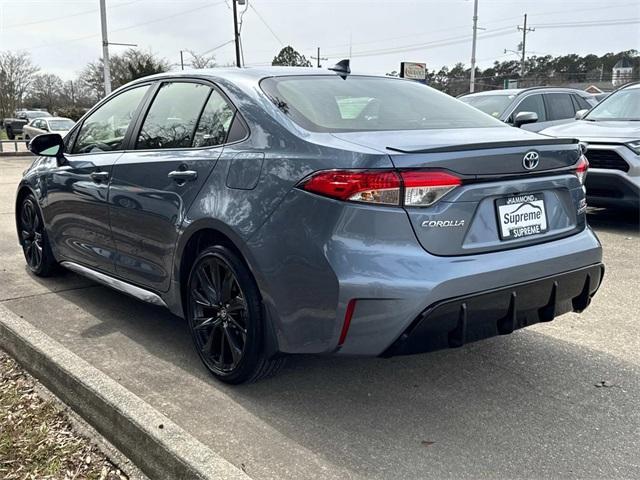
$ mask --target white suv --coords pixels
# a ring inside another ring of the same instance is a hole
[[[590,110],[577,112],[575,122],[548,128],[539,133],[556,137],[573,137],[589,144],[587,155],[590,165],[586,182],[587,198],[590,205],[609,207],[622,207],[636,210],[640,209],[640,82],[634,82],[620,88]]]

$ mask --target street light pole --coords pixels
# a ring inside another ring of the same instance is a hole
[[[240,44],[240,37],[238,28],[237,13],[237,0],[232,0],[233,8],[234,33],[235,45],[236,65],[239,69],[241,67]]]
[[[107,36],[106,9],[105,0],[100,0],[100,8],[101,24],[102,40],[103,60],[104,82],[105,97],[111,93],[111,77],[110,72],[109,49],[109,44]]]
[[[472,50],[471,59],[470,85],[469,92],[473,93],[475,89],[475,80],[476,58],[476,50],[477,36],[478,4],[478,0],[474,0],[473,30]]]

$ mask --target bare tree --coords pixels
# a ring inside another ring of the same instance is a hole
[[[135,79],[154,74],[164,72],[169,70],[169,64],[165,59],[157,57],[152,53],[133,49],[130,49],[119,55],[115,55],[110,58],[112,85],[114,89],[119,87]],[[91,90],[96,100],[104,97],[103,67],[102,58],[87,65],[80,76],[79,80]]]
[[[25,106],[32,108],[45,108],[52,113],[61,105],[62,101],[61,95],[63,86],[63,82],[61,78],[54,74],[40,74],[35,76],[27,92],[25,100]]]
[[[186,50],[192,57],[190,64],[192,68],[196,69],[200,69],[213,68],[216,66],[215,57],[214,55],[199,55],[191,50]]]
[[[29,54],[25,51],[20,52],[4,51],[0,53],[0,117],[5,117],[13,115],[13,113],[21,104],[23,98],[27,90],[30,86],[38,69],[32,62]]]

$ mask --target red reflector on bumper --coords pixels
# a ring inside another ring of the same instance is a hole
[[[338,345],[339,346],[343,345],[347,335],[350,325],[351,320],[355,309],[356,299],[351,299],[348,304],[346,309],[344,321],[342,329],[339,340]]]

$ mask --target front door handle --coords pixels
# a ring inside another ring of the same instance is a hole
[[[108,180],[109,176],[109,172],[99,171],[95,171],[97,172],[92,172],[90,175],[91,179],[96,183],[100,183],[105,181]]]
[[[192,181],[197,179],[197,171],[189,170],[177,170],[169,172],[168,177],[173,180],[179,183],[183,183],[187,181]]]

